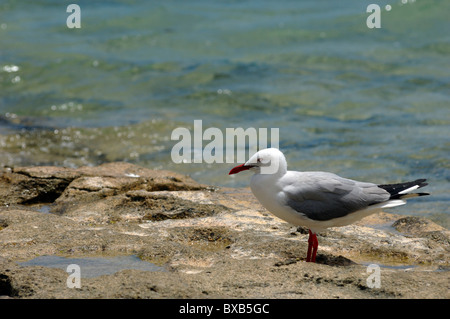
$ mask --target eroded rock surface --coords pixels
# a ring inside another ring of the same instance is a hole
[[[248,189],[214,188],[199,184],[190,178],[173,172],[152,170],[125,163],[112,163],[99,166],[74,169],[55,167],[28,167],[5,169],[0,178],[0,295],[11,298],[449,298],[449,231],[424,218],[382,213],[370,216],[356,224],[327,230],[319,235],[319,250],[316,264],[305,262],[308,235],[306,229],[293,227],[270,214],[259,204]],[[68,288],[66,281],[69,274],[62,269],[38,266],[21,266],[21,262],[47,255],[73,258],[92,257],[137,256],[142,260],[164,267],[164,271],[147,271],[124,269],[113,274],[90,278],[82,278],[81,288]],[[370,274],[366,269],[369,264],[380,265],[381,286],[373,289],[367,280]]]

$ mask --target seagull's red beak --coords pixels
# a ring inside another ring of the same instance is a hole
[[[246,164],[243,164],[239,165],[230,170],[229,175],[235,174],[245,170],[249,170],[252,166],[243,166]]]

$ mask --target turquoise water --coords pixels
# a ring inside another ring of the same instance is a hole
[[[195,118],[202,120],[203,128],[216,127],[225,133],[225,128],[279,128],[279,145],[286,155],[290,169],[331,171],[346,177],[379,183],[398,182],[422,177],[430,179],[428,189],[434,195],[411,201],[407,206],[395,208],[396,213],[428,216],[442,225],[449,226],[450,134],[450,42],[449,1],[377,1],[381,8],[381,29],[368,29],[366,7],[375,1],[332,0],[312,1],[97,1],[4,1],[0,2],[0,165],[62,165],[73,167],[98,164],[111,161],[127,161],[151,168],[175,170],[190,175],[199,182],[232,187],[248,185],[249,174],[227,175],[233,164],[225,163],[175,164],[171,157],[171,149],[178,141],[171,141],[171,132],[178,127],[185,127],[192,131]],[[81,29],[68,29],[66,6],[75,2],[81,7]]]

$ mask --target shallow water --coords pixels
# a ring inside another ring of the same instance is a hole
[[[411,265],[393,265],[379,264],[375,264],[367,262],[362,262],[361,264],[368,267],[371,266],[377,266],[381,268],[392,269],[397,270],[401,270],[408,271],[413,270],[419,266]],[[443,271],[439,269],[435,271]]]
[[[164,268],[148,262],[143,261],[136,256],[123,256],[107,258],[90,257],[80,258],[70,258],[48,255],[40,256],[26,262],[20,262],[20,266],[39,266],[62,269],[67,272],[68,266],[74,264],[80,266],[80,274],[81,278],[91,278],[100,276],[113,274],[119,271],[127,269],[132,269],[146,271],[164,271]],[[72,273],[73,271],[69,269],[68,273]]]
[[[434,196],[420,198],[392,211],[397,213],[426,216],[449,228],[450,132],[450,45],[448,40],[450,1],[380,1],[382,29],[369,29],[366,24],[368,1],[205,1],[105,1],[99,2],[77,1],[81,9],[81,29],[68,29],[66,25],[66,6],[55,0],[24,2],[7,0],[0,3],[0,164],[4,166],[25,165],[62,165],[73,167],[98,164],[111,161],[126,161],[152,168],[173,170],[190,175],[199,182],[232,187],[248,185],[249,174],[227,175],[234,163],[175,164],[171,157],[171,149],[178,141],[171,141],[171,132],[178,127],[185,127],[192,131],[195,118],[203,120],[203,128],[216,127],[224,133],[226,128],[279,128],[279,145],[286,155],[290,169],[331,171],[346,177],[383,184],[427,177],[430,183],[427,189]]]

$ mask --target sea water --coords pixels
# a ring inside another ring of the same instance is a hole
[[[225,133],[226,128],[279,128],[279,146],[287,157],[289,169],[330,171],[346,177],[383,184],[427,178],[430,184],[425,190],[433,196],[423,197],[391,212],[429,217],[442,225],[449,226],[450,132],[450,82],[449,1],[400,0],[390,1],[293,1],[215,1],[203,0],[181,1],[72,1],[80,7],[80,28],[68,28],[67,4],[57,0],[17,1],[3,0],[0,4],[0,162],[1,166],[34,165],[61,165],[73,167],[116,161],[126,161],[150,168],[171,170],[190,175],[198,182],[221,186],[241,187],[249,184],[249,173],[227,176],[234,163],[175,163],[170,154],[177,141],[171,139],[172,132],[180,127],[193,131],[194,120],[202,120],[203,129],[216,128]],[[368,28],[368,4],[378,4],[380,28]]]

